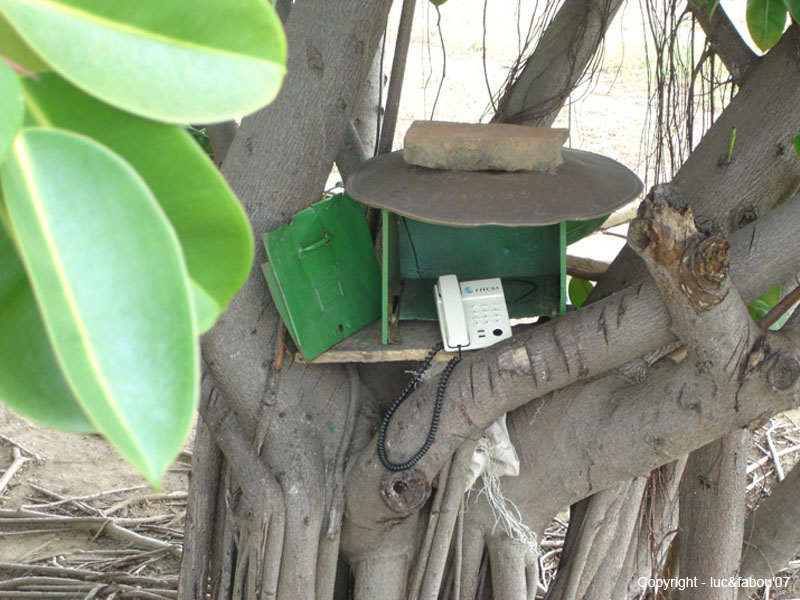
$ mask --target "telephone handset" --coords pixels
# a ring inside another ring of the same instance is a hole
[[[478,280],[459,283],[456,275],[444,275],[439,278],[434,290],[443,342],[436,345],[414,373],[412,379],[386,412],[379,428],[377,442],[377,453],[380,461],[389,471],[402,471],[410,468],[422,458],[434,442],[448,379],[461,358],[460,350],[471,350],[490,346],[499,341],[511,337],[511,329],[501,281],[497,278]],[[443,370],[436,391],[433,414],[427,439],[415,455],[403,462],[393,462],[386,455],[386,432],[392,415],[413,390],[441,348],[458,354],[451,358]]]
[[[459,282],[455,275],[442,275],[434,287],[439,321],[445,349],[451,352],[484,348],[511,337],[511,328],[501,280],[496,278]]]

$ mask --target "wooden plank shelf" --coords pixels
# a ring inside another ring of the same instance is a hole
[[[416,321],[401,321],[398,330],[402,338],[402,343],[382,345],[380,337],[381,332],[380,321],[373,322],[340,342],[313,360],[311,364],[332,363],[362,363],[404,361],[420,361],[424,359],[436,343],[442,340],[438,322]],[[434,359],[438,361],[446,361],[453,357],[454,353],[440,352]],[[514,334],[520,333],[534,324],[517,325],[513,329]],[[294,356],[297,361],[306,362],[299,352]]]

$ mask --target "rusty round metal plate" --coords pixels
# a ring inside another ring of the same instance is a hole
[[[568,220],[585,220],[609,214],[637,197],[643,189],[643,184],[631,170],[610,158],[581,150],[563,149],[564,163],[553,172],[456,171],[425,168],[405,163],[401,151],[378,156],[362,163],[347,180],[346,191],[350,196],[364,204],[430,223],[457,226],[495,225],[512,226],[548,225]]]

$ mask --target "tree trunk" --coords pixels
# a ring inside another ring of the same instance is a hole
[[[738,577],[740,563],[745,505],[745,474],[749,436],[746,431],[736,431],[691,453],[689,459],[681,492],[678,549],[680,555],[678,575],[693,580],[698,586],[688,587],[678,595],[681,600],[736,600],[737,588],[719,585],[720,581]]]
[[[315,599],[318,580],[332,581],[336,571],[317,574],[317,559],[326,505],[326,466],[335,462],[336,449],[341,440],[349,395],[346,374],[338,367],[311,368],[291,363],[274,370],[272,361],[284,351],[278,343],[280,327],[259,268],[264,253],[258,244],[253,274],[232,303],[229,310],[203,339],[203,355],[216,387],[222,394],[217,403],[228,404],[241,428],[232,430],[234,448],[249,444],[264,455],[256,462],[264,471],[265,482],[273,481],[266,495],[245,502],[236,518],[225,520],[223,539],[231,539],[234,546],[227,559],[213,563],[219,570],[210,573],[213,584],[227,598],[279,597]],[[243,121],[223,164],[223,172],[248,211],[255,238],[287,221],[291,215],[317,200],[339,148],[362,84],[371,65],[388,11],[388,2],[381,0],[324,2],[311,0],[293,5],[285,26],[289,42],[288,75],[279,96],[270,106]],[[185,557],[180,598],[196,598],[211,558],[208,553]],[[234,476],[223,498],[226,506],[240,498],[250,464],[224,453]],[[192,498],[220,482],[220,471],[192,480]],[[195,520],[227,512],[198,505]],[[200,531],[189,533],[192,548],[203,550]],[[221,425],[205,411],[200,412],[212,431]],[[208,436],[199,436],[198,444],[209,445]],[[281,527],[268,527],[285,523],[285,539]]]

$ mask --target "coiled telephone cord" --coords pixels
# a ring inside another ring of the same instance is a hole
[[[377,451],[381,463],[390,471],[400,471],[409,469],[425,455],[433,443],[439,426],[439,420],[447,382],[455,367],[461,359],[461,353],[459,347],[459,355],[451,359],[442,372],[437,388],[430,429],[426,441],[415,455],[407,461],[402,463],[393,463],[386,457],[385,444],[385,437],[390,420],[394,413],[410,394],[420,380],[423,374],[430,366],[433,359],[439,351],[443,349],[443,342],[438,342],[413,374],[411,379],[395,400],[384,416],[378,432]]]

